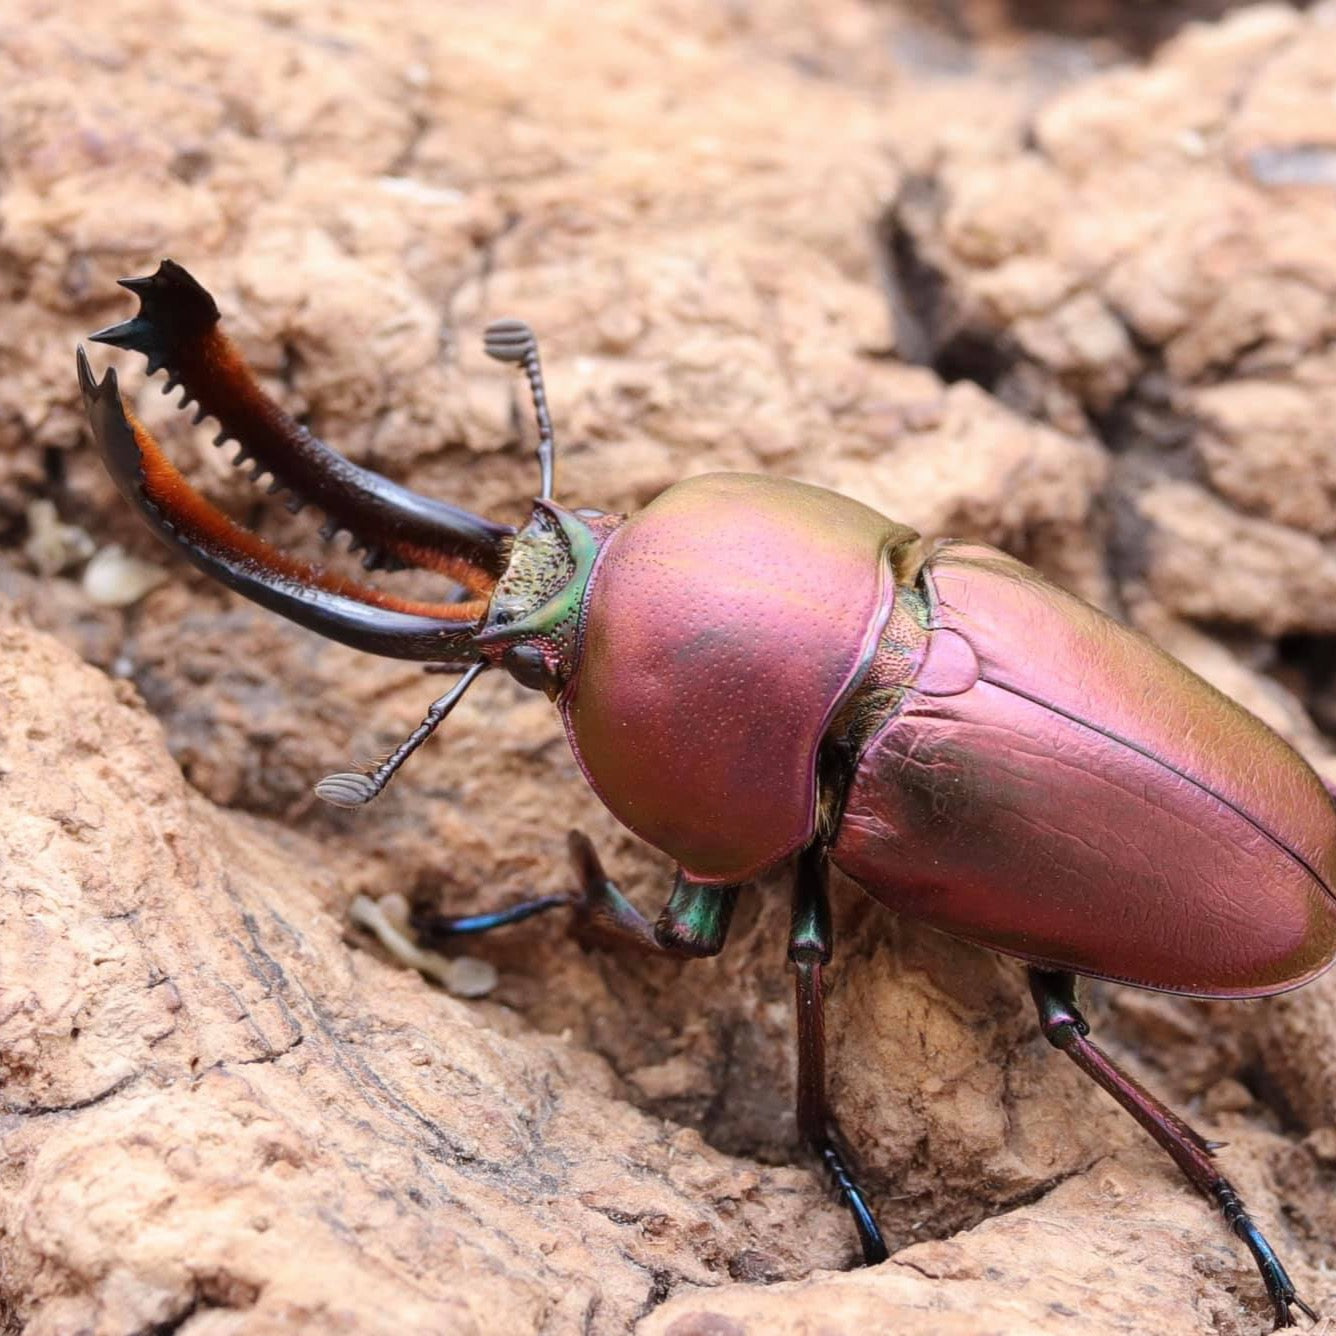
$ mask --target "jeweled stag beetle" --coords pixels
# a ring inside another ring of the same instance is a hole
[[[165,260],[153,276],[122,281],[141,301],[137,316],[91,337],[140,353],[241,448],[237,460],[326,514],[325,534],[346,529],[366,551],[365,567],[429,569],[468,593],[461,601],[409,602],[292,558],[235,524],[191,488],[119,398],[114,371],[98,384],[81,349],[77,374],[96,439],[116,484],[161,539],[220,582],[310,629],[370,653],[451,665],[464,676],[374,773],[331,775],[317,790],[345,807],[370,801],[484,669],[497,666],[556,701],[582,771],[613,814],[680,867],[666,906],[653,926],[623,898],[582,836],[570,837],[581,890],[489,914],[434,920],[427,933],[481,932],[568,904],[584,939],[701,958],[722,949],[739,887],[792,860],[795,886],[788,954],[797,971],[798,1128],[832,1173],[871,1264],[888,1255],[825,1100],[822,978],[833,949],[825,879],[831,861],[888,907],[1026,962],[1043,1034],[1124,1107],[1219,1209],[1258,1264],[1280,1327],[1293,1325],[1292,1307],[1314,1317],[1215,1161],[1212,1146],[1122,1071],[1091,1041],[1074,993],[1078,974],[1202,998],[1262,997],[1311,981],[1336,955],[1336,808],[1316,773],[1270,729],[1148,642],[999,550],[948,540],[926,551],[915,531],[821,488],[757,475],[713,474],[676,483],[635,516],[565,509],[553,500],[553,438],[534,335],[516,320],[489,326],[486,350],[527,373],[540,435],[541,494],[520,531],[422,496],[343,459],[284,413],[261,389],[220,327],[214,299],[178,265]]]

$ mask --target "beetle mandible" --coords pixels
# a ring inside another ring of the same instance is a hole
[[[449,666],[463,675],[403,744],[373,772],[330,775],[316,789],[328,802],[353,807],[373,799],[484,670],[499,667],[556,702],[580,768],[613,815],[679,866],[667,904],[653,925],[623,898],[583,836],[569,837],[581,891],[422,926],[425,936],[486,931],[565,904],[583,940],[700,958],[722,949],[739,887],[788,862],[795,870],[788,957],[796,968],[799,1132],[831,1173],[870,1264],[888,1255],[825,1098],[823,974],[833,947],[825,880],[832,862],[883,904],[941,930],[1025,961],[1043,1035],[1126,1108],[1215,1206],[1255,1259],[1280,1327],[1293,1325],[1293,1308],[1315,1317],[1216,1163],[1212,1145],[1118,1068],[1091,1040],[1074,992],[1078,974],[1196,997],[1265,997],[1313,980],[1336,956],[1336,806],[1313,769],[1269,728],[1146,640],[995,548],[952,540],[926,549],[914,531],[830,490],[761,476],[715,473],[676,483],[634,516],[565,509],[553,500],[554,441],[534,335],[518,320],[488,326],[486,351],[526,373],[538,422],[541,487],[528,523],[518,530],[413,492],[334,453],[266,396],[223,331],[213,297],[180,266],[166,259],[152,276],[121,281],[141,302],[137,316],[90,337],[142,355],[240,447],[237,459],[326,514],[325,536],[349,530],[368,567],[433,570],[465,591],[457,601],[412,602],[291,557],[231,521],[191,488],[119,397],[114,370],[98,383],[81,348],[77,376],[97,443],[116,485],[160,538],[221,583],[316,632],[371,653]]]

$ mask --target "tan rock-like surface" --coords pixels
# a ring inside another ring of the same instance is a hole
[[[17,0],[0,20],[0,594],[9,600],[0,659],[0,1331],[528,1331],[1261,1331],[1267,1311],[1248,1260],[1119,1112],[1039,1039],[1017,967],[890,918],[841,883],[830,1014],[832,1092],[896,1258],[876,1272],[848,1274],[853,1231],[796,1149],[783,880],[745,897],[723,958],[690,965],[581,953],[550,918],[468,947],[500,970],[488,999],[463,1003],[394,965],[344,919],[354,896],[396,891],[463,911],[567,885],[562,834],[579,825],[647,911],[663,897],[668,867],[615,826],[583,784],[547,702],[488,677],[374,808],[346,815],[311,801],[316,777],[394,745],[419,718],[436,680],[314,640],[172,564],[116,497],[85,440],[72,373],[73,341],[133,309],[113,281],[173,254],[215,291],[234,335],[283,401],[360,462],[499,518],[521,519],[536,481],[517,385],[479,351],[485,321],[514,311],[538,327],[561,445],[558,491],[569,502],[630,509],[690,471],[756,468],[835,486],[925,530],[994,540],[1139,623],[1332,770],[1328,747],[1291,689],[1326,719],[1320,637],[1331,630],[1333,517],[1323,473],[1326,187],[1273,178],[1323,172],[1331,22],[1272,7],[1180,36],[1147,67],[1093,73],[1110,41],[1026,46],[1045,6],[967,5],[966,41],[945,49],[908,4],[612,5],[428,4],[239,3],[220,8],[125,0],[82,14]],[[1308,1296],[1334,1308],[1335,986],[1325,982],[1280,1003],[1203,1007],[1113,989],[1091,1008],[1111,1049],[1230,1147],[1226,1161]],[[193,480],[241,519],[314,552],[313,525],[271,507],[125,358],[123,385]],[[85,536],[167,569],[167,582],[124,609],[87,572]],[[1144,23],[1111,44],[1138,50]]]
[[[1330,446],[1333,214],[1336,154],[1328,112],[1336,37],[1336,11],[1321,5],[1307,18],[1283,6],[1260,6],[1211,27],[1190,28],[1161,50],[1148,68],[1121,67],[1076,83],[989,139],[924,140],[885,225],[893,252],[900,346],[952,375],[979,380],[1008,402],[1108,445],[1116,465],[1106,501],[1117,525],[1114,571],[1128,601],[1145,594],[1184,617],[1237,628],[1260,644],[1285,634],[1331,633],[1336,602],[1336,466]]]

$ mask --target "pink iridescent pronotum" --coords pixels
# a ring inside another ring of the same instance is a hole
[[[562,905],[582,942],[705,957],[722,949],[739,888],[786,864],[795,874],[789,954],[797,975],[800,1133],[827,1168],[852,1215],[867,1263],[887,1254],[825,1098],[823,973],[832,951],[825,878],[831,861],[889,908],[1026,962],[1043,1034],[1124,1106],[1222,1213],[1256,1260],[1279,1328],[1308,1308],[1218,1166],[1211,1146],[1093,1045],[1074,995],[1077,974],[1200,997],[1256,998],[1299,986],[1324,971],[1336,954],[1336,809],[1318,776],[1280,737],[1153,645],[1001,552],[970,542],[924,546],[912,530],[824,489],[766,477],[714,473],[678,483],[632,517],[560,507],[552,498],[553,438],[534,335],[517,320],[488,327],[487,351],[526,373],[538,419],[541,494],[520,530],[422,496],[345,460],[286,415],[261,389],[221,327],[214,299],[178,265],[165,260],[154,275],[124,282],[142,304],[137,316],[92,337],[142,354],[233,441],[257,478],[326,514],[325,536],[348,530],[368,569],[413,567],[441,574],[439,601],[408,600],[287,555],[231,521],[190,487],[118,396],[114,372],[97,382],[81,349],[77,369],[94,435],[116,484],[160,537],[207,574],[306,627],[369,652],[448,665],[463,675],[401,747],[373,772],[330,775],[316,789],[328,801],[351,807],[372,800],[483,670],[499,667],[556,701],[578,762],[600,798],[627,827],[674,859],[680,872],[654,925],[624,900],[582,835],[569,836],[579,889],[486,914],[419,917],[422,940],[489,930]]]

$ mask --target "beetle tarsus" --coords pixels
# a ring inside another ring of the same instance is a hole
[[[1248,1248],[1262,1276],[1273,1305],[1276,1331],[1295,1325],[1291,1308],[1296,1307],[1315,1323],[1320,1319],[1318,1313],[1297,1294],[1294,1285],[1276,1254],[1251,1218],[1237,1193],[1226,1180],[1220,1179],[1212,1192],[1227,1224]]]
[[[409,921],[420,946],[429,947],[443,943],[452,937],[462,935],[476,935],[521,922],[540,913],[570,905],[572,897],[566,894],[553,894],[521,902],[502,910],[479,914],[451,916],[429,911],[414,911]]]
[[[1116,1065],[1087,1036],[1090,1028],[1075,1002],[1076,977],[1072,973],[1030,969],[1030,984],[1045,1038],[1105,1090],[1149,1133],[1199,1191],[1220,1208],[1228,1226],[1247,1246],[1263,1280],[1275,1314],[1276,1329],[1294,1326],[1293,1307],[1316,1321],[1318,1315],[1298,1295],[1278,1257],[1247,1212],[1237,1191],[1219,1172],[1213,1157],[1216,1144],[1208,1141]]]
[[[887,1260],[889,1252],[875,1219],[861,1189],[855,1181],[840,1151],[833,1141],[828,1140],[819,1149],[820,1158],[840,1199],[851,1212],[862,1249],[864,1265],[875,1265]]]

